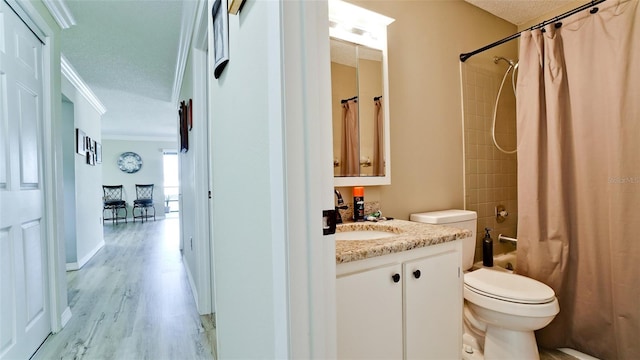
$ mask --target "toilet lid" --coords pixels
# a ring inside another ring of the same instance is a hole
[[[487,269],[484,268],[464,274],[464,284],[471,290],[484,295],[502,300],[521,303],[538,304],[550,302],[554,299],[555,295],[554,291],[548,286],[536,280],[524,276]]]

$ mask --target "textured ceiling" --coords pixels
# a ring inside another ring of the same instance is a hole
[[[174,84],[183,7],[181,0],[66,0],[67,5],[76,20],[76,25],[62,31],[62,52],[84,80],[107,108],[102,120],[102,133],[104,138],[139,138],[176,139],[176,106],[171,100]]]
[[[76,21],[76,25],[62,31],[62,52],[105,106],[107,110],[102,119],[102,136],[106,138],[123,138],[176,139],[176,107],[171,98],[174,85],[183,8],[183,0],[67,0],[66,3]],[[464,0],[512,23],[518,25],[548,13],[574,0],[533,1],[523,0]]]
[[[543,16],[569,3],[575,2],[575,0],[464,0],[482,9],[515,25],[521,25],[539,17]]]

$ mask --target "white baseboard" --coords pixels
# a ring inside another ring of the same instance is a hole
[[[78,270],[84,266],[97,252],[105,246],[105,244],[104,240],[103,240],[98,243],[96,247],[88,253],[77,262],[69,263],[66,264],[66,270],[69,271],[74,271]]]
[[[182,262],[187,274],[188,279],[194,299],[199,315],[203,315],[207,313],[202,313],[200,310],[201,307],[199,303],[198,290],[195,284],[194,280],[187,262],[184,256],[182,257],[183,261]]]
[[[61,328],[64,328],[68,322],[72,317],[72,313],[70,307],[67,307],[64,311],[61,316]]]

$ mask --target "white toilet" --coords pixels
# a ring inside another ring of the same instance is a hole
[[[559,311],[559,306],[553,290],[546,285],[533,279],[503,271],[495,271],[490,268],[482,268],[475,271],[467,272],[473,265],[476,241],[477,216],[475,212],[463,210],[446,210],[424,213],[412,214],[409,219],[413,221],[471,230],[474,236],[463,240],[464,297],[465,301],[464,317],[465,326],[463,359],[483,359],[482,352],[484,350],[484,359],[539,359],[534,331],[542,328],[549,324]]]

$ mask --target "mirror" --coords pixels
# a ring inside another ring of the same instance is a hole
[[[332,114],[334,165],[334,186],[379,185],[390,184],[389,110],[387,101],[388,93],[386,43],[386,27],[393,19],[339,0],[329,0],[332,107]]]
[[[385,176],[384,139],[384,127],[382,65],[382,51],[365,46],[331,38],[331,70],[334,167],[334,176],[339,177],[348,176]]]

